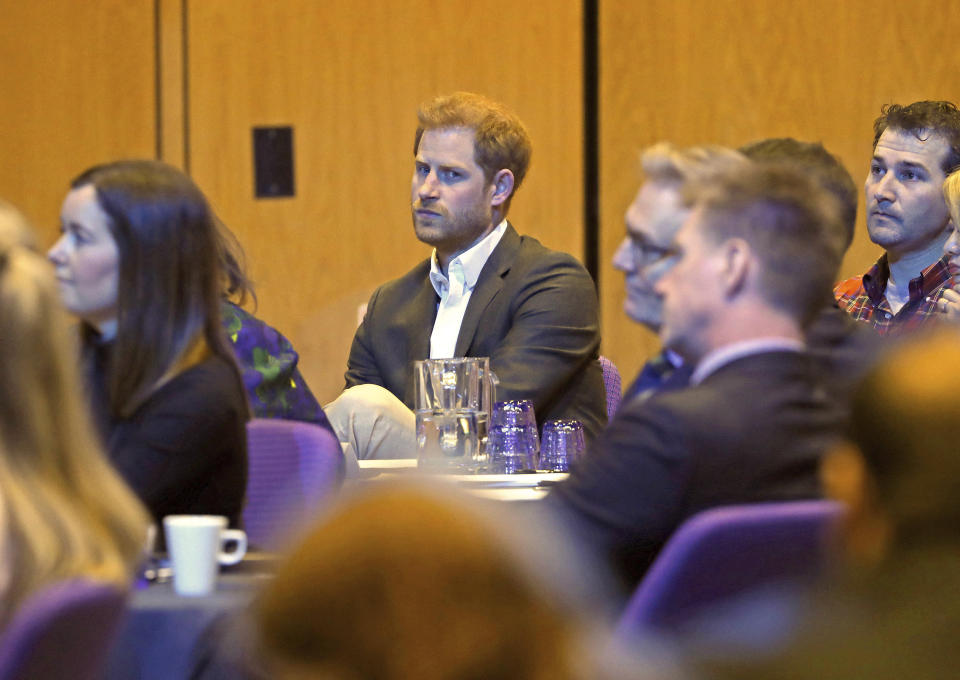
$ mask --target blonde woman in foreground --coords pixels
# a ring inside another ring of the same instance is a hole
[[[32,249],[33,237],[23,218],[10,206],[0,201],[0,386],[0,528],[0,627],[5,626],[24,601],[39,590],[58,581],[81,577],[128,587],[143,549],[148,519],[143,507],[106,461],[89,422],[77,375],[77,352],[65,313],[61,311],[59,293],[48,261]]]

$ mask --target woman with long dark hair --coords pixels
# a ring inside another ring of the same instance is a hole
[[[62,236],[50,251],[65,306],[81,320],[81,338],[94,411],[114,465],[158,520],[169,514],[215,514],[227,516],[233,526],[239,523],[247,475],[245,424],[249,413],[240,376],[220,323],[221,273],[215,219],[205,198],[193,182],[179,170],[157,161],[131,160],[96,166],[74,178],[61,210]]]

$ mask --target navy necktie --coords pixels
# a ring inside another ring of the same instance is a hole
[[[671,362],[668,357],[665,348],[656,355],[647,361],[642,368],[637,377],[624,394],[623,399],[628,401],[639,395],[647,396],[660,389],[670,376],[676,371],[676,367]]]

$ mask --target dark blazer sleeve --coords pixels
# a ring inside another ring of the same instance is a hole
[[[613,421],[568,479],[545,500],[565,516],[587,544],[612,560],[627,584],[636,584],[671,533],[686,518],[702,510],[720,505],[813,498],[819,496],[818,461],[844,429],[844,414],[822,389],[809,355],[787,351],[770,351],[743,357],[722,366],[701,383],[684,389],[657,393],[646,400],[636,399],[622,405]]]
[[[534,239],[520,236],[510,227],[482,271],[467,308],[457,341],[456,356],[488,356],[500,382],[497,392],[497,400],[528,399],[533,401],[539,424],[554,418],[573,418],[583,422],[589,441],[595,437],[606,422],[605,393],[597,354],[600,342],[597,295],[592,279],[580,263],[568,254],[547,249]]]
[[[163,386],[129,419],[117,423],[111,432],[109,445],[110,457],[121,475],[138,495],[157,520],[168,514],[218,514],[227,516],[234,526],[239,523],[246,486],[247,465],[246,446],[246,411],[242,389],[222,359],[213,364],[192,369]]]
[[[430,335],[436,313],[438,298],[428,278],[430,260],[424,260],[408,273],[379,287],[370,298],[364,318],[355,334],[344,379],[346,388],[361,384],[376,384],[388,390],[413,409],[413,360],[428,358]]]
[[[519,236],[512,226],[507,229],[482,270],[462,320],[454,356],[488,357],[500,381],[497,399],[532,399],[540,423],[552,418],[574,418],[582,421],[591,440],[605,423],[605,395],[599,364],[596,360],[600,340],[596,291],[588,273],[573,256],[548,249],[532,238]],[[392,392],[409,407],[413,408],[413,361],[429,357],[431,332],[437,312],[438,298],[429,281],[430,261],[426,260],[405,275],[380,287],[371,297],[364,320],[355,334],[345,376],[346,388],[365,383],[377,384]]]
[[[622,574],[626,585],[632,585],[652,561],[666,540],[685,515],[685,495],[693,466],[685,441],[684,424],[671,409],[654,397],[645,402],[626,405],[597,439],[580,465],[574,469],[566,482],[555,488],[546,501],[584,543],[601,557],[612,562]]]
[[[374,336],[371,327],[379,296],[382,288],[378,288],[372,295],[368,303],[364,317],[354,336],[349,354],[347,369],[345,376],[346,388],[362,384],[373,384],[385,387],[385,380],[377,363],[374,342]]]
[[[589,276],[573,258],[560,253],[551,253],[524,274],[522,285],[510,303],[512,308],[512,322],[508,331],[490,354],[492,366],[500,379],[498,397],[504,399],[532,399],[537,413],[541,413],[569,387],[575,375],[582,372],[587,363],[595,359],[599,340],[599,324],[595,289]]]

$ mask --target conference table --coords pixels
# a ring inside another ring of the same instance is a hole
[[[244,659],[212,659],[221,654],[220,650],[251,647],[235,641],[249,623],[245,618],[245,612],[263,585],[271,578],[278,556],[255,552],[249,554],[239,565],[222,569],[215,592],[203,597],[184,597],[177,595],[168,579],[140,584],[132,592],[126,618],[109,659],[104,676],[105,680],[178,680],[197,677],[224,677],[223,669],[199,674],[197,670],[213,662],[219,664],[244,663]],[[542,473],[499,475],[430,475],[431,479],[442,484],[452,484],[475,496],[512,503],[537,501],[548,493],[550,486],[566,478],[567,473]],[[420,477],[416,459],[360,461],[360,473],[348,479],[345,485],[368,485]]]
[[[245,567],[240,571],[225,571],[220,574],[215,591],[209,595],[197,597],[184,597],[176,594],[170,580],[137,585],[131,595],[126,616],[108,659],[104,676],[105,680],[176,680],[194,677],[198,667],[207,661],[207,651],[218,645],[212,637],[219,634],[218,627],[246,610],[264,583],[271,578],[270,572]]]
[[[488,499],[512,502],[539,500],[547,494],[551,486],[567,478],[568,473],[536,472],[538,473],[501,474],[431,475],[430,479],[443,483],[452,484],[475,496]],[[348,484],[364,484],[372,482],[395,481],[409,475],[420,475],[416,459],[393,459],[389,460],[359,460],[359,474],[348,480]]]

